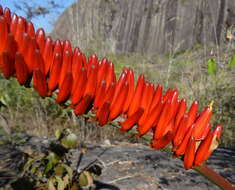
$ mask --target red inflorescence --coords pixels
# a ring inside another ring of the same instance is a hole
[[[43,29],[39,29],[35,32],[33,24],[24,18],[11,13],[8,8],[3,9],[0,5],[0,72],[2,72],[5,78],[15,77],[20,84],[29,87],[31,80],[35,90],[43,97],[51,96],[53,94],[57,94],[56,103],[61,104],[68,102],[77,116],[86,113],[91,110],[96,116],[95,119],[100,126],[104,125],[118,117],[122,117],[125,121],[119,123],[123,132],[129,130],[137,125],[138,137],[148,133],[152,134],[151,148],[160,149],[171,143],[173,152],[175,156],[183,156],[184,161],[184,165],[186,169],[202,164],[210,155],[214,149],[218,146],[218,142],[221,135],[222,127],[218,124],[213,130],[210,123],[210,119],[212,115],[212,105],[207,106],[200,114],[198,111],[198,102],[194,101],[191,106],[188,112],[186,112],[186,99],[179,100],[179,94],[177,89],[168,89],[164,95],[163,88],[160,84],[155,88],[153,84],[145,80],[144,75],[140,75],[135,86],[134,75],[133,69],[128,68],[124,68],[117,81],[114,69],[114,65],[106,58],[99,60],[96,55],[92,55],[87,59],[78,47],[73,49],[69,41],[52,40],[51,37],[46,35]]]

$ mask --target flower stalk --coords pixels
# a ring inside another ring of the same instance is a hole
[[[125,68],[117,80],[114,70],[114,65],[106,57],[101,60],[95,55],[91,55],[88,59],[85,55],[78,47],[73,48],[69,40],[62,41],[58,39],[53,41],[49,35],[47,37],[42,27],[35,32],[33,24],[24,18],[11,13],[9,8],[3,9],[0,5],[0,39],[0,71],[7,80],[11,77],[15,77],[21,85],[27,86],[31,83],[35,89],[42,98],[49,97],[56,94],[56,104],[70,106],[76,115],[83,115],[91,111],[95,116],[94,119],[98,125],[102,126],[111,122],[120,116],[125,121],[118,123],[121,127],[121,131],[129,131],[137,126],[137,136],[142,136],[147,133],[151,135],[150,146],[154,149],[158,150],[166,147],[170,144],[173,144],[172,151],[175,156],[183,157],[184,165],[186,169],[194,168],[201,173],[214,179],[214,182],[221,181],[220,187],[228,187],[228,184],[219,179],[217,175],[202,165],[218,146],[222,130],[222,126],[218,124],[214,127],[211,125],[210,120],[212,116],[212,105],[207,105],[201,113],[198,110],[198,102],[194,100],[188,112],[186,112],[186,99],[179,100],[179,94],[178,89],[168,89],[164,94],[160,84],[155,88],[153,83],[146,80],[143,74],[140,75],[135,86],[134,73],[131,68]]]
[[[197,165],[199,166],[195,166],[193,169],[205,177],[213,183],[219,187],[224,190],[235,190],[235,186],[231,184],[231,183],[216,172],[212,169],[208,167],[205,165]]]

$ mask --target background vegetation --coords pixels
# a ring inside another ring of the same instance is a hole
[[[213,100],[214,102],[214,111],[212,122],[224,124],[223,135],[221,139],[222,146],[235,146],[235,56],[233,46],[222,48],[212,48],[208,49],[198,46],[191,50],[171,53],[164,55],[160,55],[153,57],[135,54],[136,55],[115,55],[111,53],[101,52],[97,49],[92,49],[84,50],[88,56],[95,52],[101,58],[105,56],[115,64],[115,70],[118,76],[123,67],[130,67],[134,69],[136,79],[140,73],[144,73],[147,79],[156,85],[159,83],[163,85],[165,90],[168,88],[179,88],[180,96],[186,98],[188,107],[190,107],[191,102],[195,100],[199,101],[200,111]],[[42,99],[30,88],[25,88],[20,86],[15,79],[6,80],[0,75],[0,113],[2,120],[0,124],[13,131],[22,132],[27,132],[28,134],[40,136],[52,136],[55,129],[62,128],[72,128],[79,136],[83,140],[94,140],[99,141],[107,139],[112,140],[129,139],[118,133],[114,127],[95,127],[96,124],[88,119],[75,116],[70,108],[63,109],[55,103],[53,97]]]

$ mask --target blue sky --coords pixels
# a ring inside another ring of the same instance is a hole
[[[33,22],[36,29],[42,27],[44,28],[46,32],[50,32],[52,30],[53,26],[53,24],[61,13],[65,10],[63,9],[66,8],[76,1],[77,0],[54,0],[54,2],[59,4],[64,8],[56,10],[56,12],[53,12],[45,16],[39,16],[35,18],[32,19],[32,23]],[[16,9],[14,5],[16,2],[19,3],[23,0],[0,0],[0,5],[4,6],[2,7],[7,7],[11,9],[11,11],[16,13],[16,14],[21,16],[25,16],[24,12]],[[49,0],[31,0],[26,2],[30,2],[31,5],[37,5],[46,6]]]

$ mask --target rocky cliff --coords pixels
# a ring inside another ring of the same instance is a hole
[[[64,12],[56,23],[52,35],[56,38],[71,39],[74,44],[78,45],[82,48],[98,48],[107,51],[122,53],[131,53],[135,52],[153,54],[180,50],[193,47],[197,44],[219,44],[224,43],[226,32],[231,27],[235,26],[235,1],[231,0],[79,0]]]

